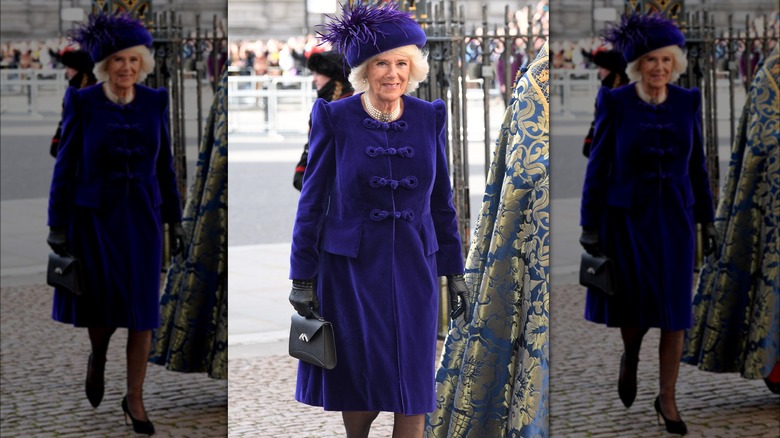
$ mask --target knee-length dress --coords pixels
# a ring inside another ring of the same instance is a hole
[[[334,370],[326,370],[300,362],[295,397],[301,402],[338,411],[387,411],[420,414],[434,410],[434,371],[439,289],[437,276],[463,273],[463,256],[450,184],[445,147],[446,110],[443,101],[427,102],[408,96],[403,97],[403,114],[398,121],[383,123],[370,118],[361,105],[360,94],[334,102],[317,101],[313,108],[309,158],[293,232],[290,279],[315,279],[321,315],[334,324],[338,362]]]
[[[581,226],[599,227],[601,250],[615,261],[618,291],[615,297],[608,297],[595,290],[588,289],[585,312],[586,319],[611,326],[634,327],[655,327],[671,330],[687,329],[693,323],[691,302],[695,247],[695,223],[713,222],[714,212],[702,142],[700,114],[701,98],[698,88],[689,90],[670,84],[666,101],[658,105],[649,104],[640,99],[636,91],[637,83],[611,90],[603,87],[599,93],[593,143],[584,182],[581,209]]]
[[[137,331],[159,327],[159,301],[162,253],[162,224],[181,221],[181,209],[168,133],[168,98],[166,89],[155,90],[141,85],[135,85],[135,99],[127,105],[115,105],[104,94],[102,84],[80,90],[69,89],[66,94],[61,145],[54,168],[49,200],[48,226],[67,229],[69,251],[79,258],[84,266],[85,294],[77,298],[55,287],[52,317],[56,320],[82,327],[126,327]]]

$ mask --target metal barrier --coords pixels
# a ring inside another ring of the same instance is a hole
[[[0,107],[0,113],[5,113],[9,111],[11,105],[17,106],[21,105],[22,111],[31,114],[39,114],[42,109],[52,109],[50,108],[42,107],[39,97],[42,94],[46,95],[63,96],[65,90],[68,85],[65,70],[45,69],[0,69],[0,94],[3,98]],[[8,100],[11,96],[23,97],[23,99]]]
[[[571,108],[575,107],[572,103],[572,99],[575,91],[579,92],[586,95],[595,97],[601,84],[598,75],[598,70],[592,69],[551,69],[551,77],[550,81],[554,91],[550,94],[561,101],[559,105],[552,104],[551,108],[555,111],[562,114],[571,114]]]
[[[61,101],[68,86],[68,81],[64,69],[0,69],[0,113],[18,113],[39,114],[43,111],[59,111]],[[185,71],[183,75],[183,86],[187,89],[193,89],[207,87],[212,87],[208,78],[201,78],[200,83],[196,82],[197,71]],[[192,115],[188,120],[194,120],[196,116]]]
[[[228,109],[231,115],[236,115],[240,112],[256,111],[260,113],[260,117],[254,120],[250,129],[256,133],[259,129],[260,135],[276,135],[283,131],[297,134],[306,134],[309,126],[296,118],[294,126],[284,122],[289,120],[291,115],[307,117],[318,95],[312,86],[312,76],[264,76],[228,76]],[[484,94],[482,86],[483,79],[465,79],[466,98],[470,101],[482,101]],[[229,132],[244,131],[251,130],[235,116],[229,118]],[[495,88],[489,88],[490,98],[497,98],[501,92]]]
[[[281,129],[280,124],[280,106],[284,105],[283,111],[301,112],[308,115],[317,94],[312,85],[312,76],[270,76],[264,75],[262,76],[228,76],[228,110],[232,115],[239,111],[260,110],[262,114],[259,123],[260,130],[265,134],[274,135],[278,134]],[[238,125],[236,116],[229,119],[229,132],[236,131]],[[308,128],[307,123],[300,123],[300,132],[305,133]]]

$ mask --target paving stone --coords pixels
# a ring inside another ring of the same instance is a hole
[[[130,426],[125,425],[120,405],[125,389],[125,349],[128,331],[120,329],[112,336],[106,367],[106,392],[101,405],[93,410],[84,393],[84,376],[90,347],[86,329],[72,327],[51,320],[52,289],[44,284],[0,288],[0,404],[0,437],[137,437]],[[227,437],[227,381],[211,379],[202,373],[176,373],[156,365],[148,364],[144,398],[146,408],[159,437]]]

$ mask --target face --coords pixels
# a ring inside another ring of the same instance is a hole
[[[407,87],[410,74],[411,64],[410,58],[401,55],[381,53],[377,56],[368,62],[366,71],[367,75],[367,81],[369,85],[369,93],[380,101],[390,104],[400,99]]]
[[[135,50],[125,49],[109,56],[106,62],[109,79],[109,83],[113,86],[120,89],[131,89],[138,79],[141,67],[141,56]]]
[[[664,88],[670,81],[672,72],[674,65],[674,55],[669,49],[657,49],[642,56],[640,60],[639,70],[641,74],[643,84],[650,88],[655,89]]]
[[[610,70],[604,67],[600,67],[599,65],[598,70],[598,76],[600,80],[604,80],[610,73]]]
[[[331,80],[329,77],[314,71],[313,74],[313,82],[317,90],[323,89],[322,88]]]
[[[76,75],[78,72],[79,71],[71,67],[66,67],[66,76],[68,80],[73,79]]]

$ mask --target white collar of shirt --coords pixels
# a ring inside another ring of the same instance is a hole
[[[135,96],[134,87],[129,97],[125,99],[120,99],[120,97],[113,93],[110,89],[110,87],[107,82],[103,82],[103,86],[102,87],[107,98],[112,102],[116,104],[122,105],[127,104],[133,101]]]
[[[641,81],[637,81],[635,84],[635,88],[638,95],[640,99],[649,104],[658,105],[662,103],[667,99],[668,93],[665,87],[663,93],[658,100],[651,99],[651,96],[646,93],[643,89]]]

